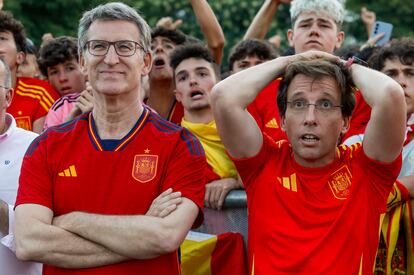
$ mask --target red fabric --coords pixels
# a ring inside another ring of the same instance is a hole
[[[387,199],[401,166],[401,156],[389,164],[380,163],[367,157],[360,144],[355,144],[350,147],[342,146],[338,147],[335,161],[325,167],[317,168],[307,168],[299,166],[294,160],[290,145],[286,142],[275,142],[264,134],[264,144],[259,153],[253,158],[234,160],[246,189],[249,214],[249,224],[248,255],[249,271],[256,275],[267,274],[358,274],[363,254],[362,268],[363,274],[372,274],[378,242],[380,214],[385,212]],[[252,272],[253,260],[255,268]]]
[[[365,130],[366,127],[370,118],[371,113],[371,109],[369,105],[364,100],[360,91],[356,90],[355,92],[356,104],[352,114],[352,117],[350,123],[350,127],[349,129],[342,139],[343,141],[350,137],[355,135],[364,134]]]
[[[218,180],[222,178],[217,174],[214,171],[212,167],[208,164],[206,166],[206,184],[211,182],[212,181]]]
[[[243,240],[243,236],[239,233],[235,233],[227,232],[229,233],[224,233],[217,236],[217,242],[211,257],[211,275],[226,275],[230,274],[247,275],[247,268],[244,253]]]
[[[212,254],[211,263],[211,275],[227,275],[231,274],[236,275],[247,275],[247,268],[245,258],[243,238],[240,233],[230,233],[219,234],[217,238],[217,242],[214,250]]]
[[[177,101],[175,101],[174,105],[168,117],[168,120],[175,124],[180,125],[183,117],[184,117],[184,108],[181,102]]]
[[[263,132],[267,134],[275,140],[288,139],[285,133],[280,127],[280,116],[279,111],[277,105],[277,97],[280,80],[281,79],[277,79],[273,81],[260,92],[256,98],[247,108],[247,109],[256,121],[259,127]]]
[[[49,84],[48,82],[34,78],[17,78],[17,83],[14,92],[11,106],[7,110],[15,119],[18,127],[28,130],[33,130],[33,122],[40,118],[45,116],[52,105],[60,96]]]
[[[28,203],[40,204],[53,210],[55,216],[77,211],[109,215],[124,215],[145,214],[154,199],[163,191],[171,187],[176,191],[181,191],[183,196],[193,201],[199,208],[203,209],[205,179],[204,174],[206,162],[201,145],[195,137],[186,130],[163,119],[146,109],[134,128],[122,141],[121,146],[115,151],[101,151],[102,142],[96,134],[90,113],[81,116],[75,120],[48,130],[36,139],[29,148],[24,158],[16,204],[17,205]],[[179,274],[178,253],[174,252],[149,260],[135,260],[97,268],[81,269],[71,271],[46,265],[44,274],[138,274]],[[201,209],[195,224],[199,225],[203,218]],[[76,173],[67,170],[72,166]]]

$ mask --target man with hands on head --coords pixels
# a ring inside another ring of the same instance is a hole
[[[406,113],[403,91],[397,83],[386,75],[351,62],[343,63],[339,58],[325,52],[310,51],[301,54],[278,58],[233,75],[219,83],[213,88],[212,105],[218,129],[223,142],[234,161],[245,187],[248,199],[249,221],[248,259],[250,273],[258,274],[372,274],[378,240],[378,231],[381,213],[385,212],[387,198],[401,166],[400,154],[404,137]],[[255,121],[245,109],[273,78],[283,76],[277,100],[281,118],[281,128],[286,132],[288,139],[277,142],[261,132]],[[363,143],[348,147],[338,145],[341,136],[347,131],[355,101],[352,82],[357,86],[366,101],[372,108],[371,118],[367,126]]]
[[[88,74],[88,78],[93,89],[93,110],[67,123],[51,128],[34,141],[25,155],[16,204],[15,233],[18,259],[44,262],[44,274],[172,274],[180,274],[180,269],[177,250],[190,228],[201,223],[204,189],[205,156],[200,144],[190,132],[163,119],[141,104],[141,76],[148,74],[151,68],[152,58],[150,50],[151,33],[148,25],[136,11],[125,4],[114,2],[101,5],[85,13],[80,21],[78,37],[81,51],[80,64]],[[149,208],[149,213],[157,217],[145,215]]]

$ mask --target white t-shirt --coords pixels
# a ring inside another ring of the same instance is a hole
[[[16,127],[16,123],[14,119],[10,114],[6,114],[6,124],[7,130],[4,134],[0,135],[0,199],[9,204],[9,235],[5,238],[2,239],[2,243],[8,243],[7,239],[12,239],[13,227],[14,214],[13,209],[13,205],[15,202],[18,185],[21,166],[24,155],[29,145],[37,136],[37,134],[32,132],[21,129]],[[18,260],[13,252],[5,246],[0,244],[0,273],[3,275],[14,275],[18,274],[31,275],[41,275],[42,265],[38,263],[28,262],[23,262]],[[0,237],[5,237],[1,234],[0,232]]]

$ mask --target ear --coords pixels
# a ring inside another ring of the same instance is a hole
[[[152,66],[152,58],[153,60],[152,53],[150,52],[146,52],[143,59],[144,66],[142,70],[142,75],[148,75],[150,73]]]
[[[293,36],[294,38],[294,31],[292,29],[288,29],[287,34],[288,41],[290,46],[293,47],[294,47]]]
[[[286,132],[286,131],[285,116],[282,116],[280,122],[280,127],[282,130],[282,131]]]
[[[25,61],[26,55],[24,52],[21,51],[17,53],[16,60],[17,65],[19,65],[23,63]]]
[[[14,93],[14,89],[10,88],[11,89],[8,89],[5,96],[6,102],[6,108],[8,108],[11,104]]]
[[[349,116],[347,117],[343,117],[343,123],[341,133],[343,135],[349,130],[351,117]]]
[[[85,59],[82,53],[79,57],[79,62],[80,68],[82,73],[86,76],[88,75],[87,72],[86,64]]]
[[[338,32],[336,38],[337,40],[335,44],[335,49],[339,49],[342,45],[345,38],[345,33],[343,31],[339,31],[341,32]]]
[[[183,96],[181,92],[175,89],[174,88],[174,92],[173,90],[176,99],[177,101],[182,102]]]

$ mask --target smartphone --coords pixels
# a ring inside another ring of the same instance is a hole
[[[381,46],[385,44],[390,40],[393,27],[393,25],[389,23],[380,21],[376,21],[370,37],[372,38],[373,37],[377,35],[377,34],[384,33],[384,35],[381,39],[377,41],[376,46]]]

